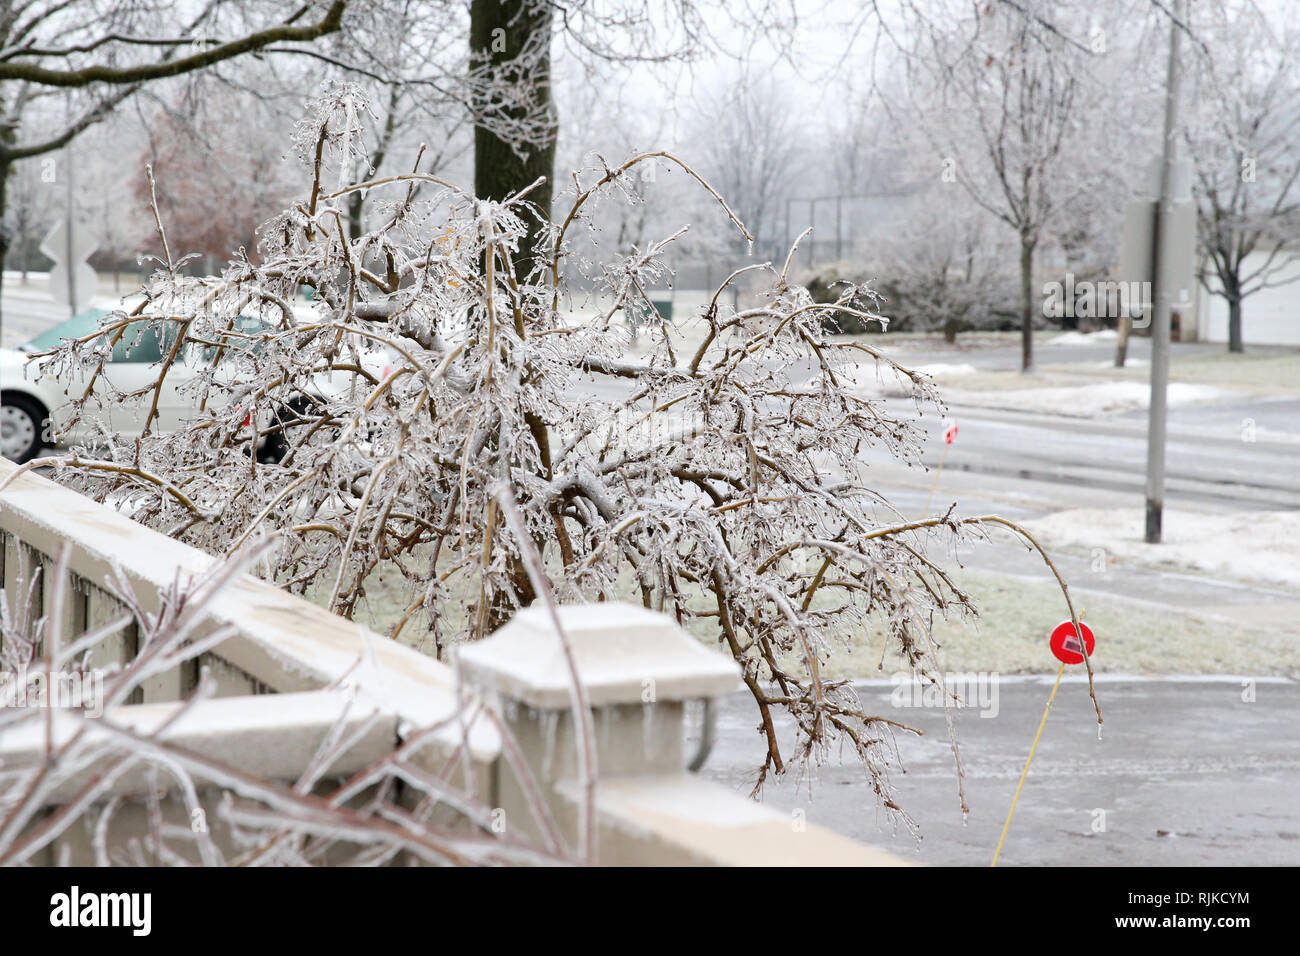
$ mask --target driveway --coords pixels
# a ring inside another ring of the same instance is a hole
[[[1071,673],[1058,693],[998,865],[1300,865],[1300,683],[1282,678],[1260,679],[1245,687],[1241,678],[1100,678],[1097,687],[1106,723],[1100,741],[1086,683]],[[765,788],[764,803],[784,811],[803,810],[807,820],[930,865],[988,866],[1051,686],[1051,677],[1003,678],[998,682],[997,716],[981,717],[978,707],[953,711],[966,777],[969,819],[963,824],[952,754],[942,708],[894,707],[891,681],[864,682],[858,689],[867,707],[923,730],[925,737],[897,737],[905,773],[894,773],[895,799],[917,823],[922,838],[918,843],[904,827],[895,832],[866,784],[862,769],[852,763],[823,765],[811,781],[788,778]],[[763,754],[752,701],[738,694],[722,703],[717,744],[703,774],[747,793]],[[1242,700],[1252,690],[1254,702]]]

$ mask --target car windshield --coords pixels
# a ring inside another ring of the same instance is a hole
[[[165,350],[169,349],[174,339],[175,330],[171,328],[161,331],[148,328],[148,319],[128,326],[114,348],[110,362],[150,363],[160,361]],[[19,350],[30,353],[40,353],[59,347],[67,340],[81,338],[97,331],[103,317],[110,313],[106,309],[92,308],[79,313],[19,346]],[[228,359],[233,352],[248,350],[259,352],[262,342],[251,343],[244,336],[253,335],[269,326],[255,316],[239,316],[234,325],[234,331],[243,335],[221,336],[224,346],[223,359]],[[211,362],[218,354],[217,346],[203,346],[201,353],[205,362]]]
[[[48,351],[62,345],[65,339],[80,338],[93,333],[99,328],[100,319],[109,313],[106,309],[92,308],[83,311],[42,333],[19,347],[23,351],[33,353]]]
[[[161,361],[165,352],[169,352],[176,337],[176,326],[169,324],[161,328],[146,320],[128,324],[113,348],[111,361],[115,363],[155,363]]]

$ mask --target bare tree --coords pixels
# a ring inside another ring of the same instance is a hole
[[[833,187],[841,196],[862,196],[903,191],[909,184],[910,167],[905,140],[893,135],[889,113],[874,89],[850,99],[843,111],[831,120],[824,148],[828,155]]]
[[[900,216],[902,223],[878,244],[880,287],[886,299],[880,310],[891,319],[891,326],[919,330],[941,330],[950,343],[963,331],[991,328],[1006,322],[1015,315],[1016,281],[1012,244],[994,222],[963,196],[955,201],[949,195],[930,192],[919,195]]]
[[[1057,30],[1043,26],[1049,11],[1055,19],[1069,13],[1039,0],[1025,0],[1018,10],[1005,5],[961,16],[961,4],[946,18],[937,16],[915,20],[917,42],[908,61],[913,83],[905,109],[930,146],[935,188],[957,183],[983,209],[1013,229],[1019,248],[1022,367],[1026,372],[1033,367],[1032,328],[1037,313],[1034,280],[1035,253],[1063,203],[1083,187],[1071,173],[1070,159],[1086,101],[1077,58],[1088,54],[1065,44]]]
[[[705,104],[700,131],[705,166],[712,181],[736,208],[757,239],[770,239],[774,237],[782,203],[792,190],[798,172],[799,142],[796,113],[776,79],[770,76],[752,77],[741,75],[723,92]]]
[[[551,87],[552,44],[558,37],[577,58],[590,62],[659,63],[689,59],[717,46],[697,0],[475,0],[470,4],[469,71],[475,131],[475,192],[479,197],[502,201],[529,189],[531,207],[542,222],[550,216],[558,122]],[[736,3],[726,0],[713,12],[724,21],[774,22],[781,18],[770,3]],[[530,231],[515,262],[526,269],[541,235]]]
[[[470,41],[471,68],[506,77],[506,89],[524,92],[511,98],[497,98],[494,86],[483,109],[518,124],[533,118],[544,126],[541,135],[525,143],[480,123],[475,127],[475,195],[500,202],[531,186],[532,200],[543,216],[549,215],[553,187],[555,147],[555,118],[550,86],[551,42],[555,12],[551,3],[526,0],[473,0],[471,7]],[[531,266],[535,233],[525,235],[518,262],[525,273]]]
[[[206,84],[186,89],[172,103],[160,102],[146,123],[147,145],[135,163],[136,173],[130,177],[138,224],[147,226],[144,239],[154,230],[148,210],[153,197],[167,218],[172,242],[188,253],[221,261],[241,247],[251,252],[257,247],[255,228],[282,208],[294,192],[283,161],[283,143],[272,125],[281,119],[257,102],[250,103],[230,90]],[[212,201],[214,194],[223,198],[218,204]]]
[[[623,72],[617,65],[570,60],[568,76],[563,77],[564,102],[559,133],[559,160],[565,168],[579,168],[602,161],[602,157],[617,158],[640,153],[667,140],[671,118],[667,111],[653,112],[638,108],[638,101],[645,91],[625,88]],[[625,256],[647,245],[661,225],[660,205],[646,201],[652,191],[659,196],[674,184],[650,180],[656,173],[655,167],[645,167],[643,175],[627,177],[620,183],[624,194],[617,200],[600,203],[589,215],[602,234],[601,243],[612,242],[614,251]],[[699,190],[693,190],[690,199],[695,199]]]
[[[2,230],[9,236],[9,247],[17,253],[24,285],[34,260],[39,262],[43,259],[37,248],[56,211],[55,195],[48,182],[53,174],[52,168],[43,169],[35,164],[27,164],[17,168],[12,174],[6,199],[7,217]]]
[[[1192,27],[1201,42],[1193,45],[1187,117],[1182,133],[1194,167],[1194,188],[1202,262],[1201,280],[1210,292],[1223,298],[1228,306],[1228,351],[1243,352],[1243,301],[1254,293],[1294,278],[1293,266],[1300,260],[1300,192],[1295,188],[1300,172],[1300,34],[1291,23],[1274,23],[1253,2],[1194,6]]]

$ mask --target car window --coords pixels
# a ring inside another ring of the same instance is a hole
[[[100,321],[109,312],[103,309],[94,308],[85,310],[38,335],[22,346],[24,351],[33,352],[43,352],[61,346],[64,340],[83,337],[96,331],[99,327]]]
[[[129,324],[114,347],[111,361],[115,363],[127,362],[132,363],[158,363],[170,349],[175,339],[175,326],[170,323],[163,327],[152,325],[148,320]]]

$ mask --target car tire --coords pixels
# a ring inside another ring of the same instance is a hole
[[[42,433],[47,415],[38,402],[24,395],[5,392],[0,399],[0,454],[18,464],[23,464],[35,458],[43,448]]]
[[[290,442],[286,432],[314,406],[310,399],[300,397],[292,400],[286,405],[281,407],[274,415],[274,423],[280,429],[267,437],[258,453],[258,461],[265,463],[280,463],[290,450]]]

